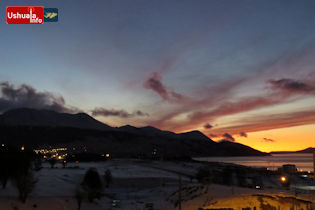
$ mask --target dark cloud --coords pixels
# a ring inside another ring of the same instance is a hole
[[[268,81],[272,86],[273,89],[279,89],[290,92],[297,93],[315,93],[315,86],[313,85],[311,85],[305,82],[291,79],[281,79],[277,80],[270,80]]]
[[[36,90],[36,89],[29,85],[23,84],[18,87],[16,87],[8,82],[2,82],[0,85],[0,113],[11,109],[20,108],[25,108],[46,109],[61,112],[73,113],[81,111],[79,109],[72,107],[66,106],[65,100],[62,96],[58,96],[50,92],[40,92]]]
[[[223,139],[216,142],[221,143],[226,142],[230,142],[232,141],[225,139]]]
[[[209,137],[214,138],[218,137],[218,135],[214,134],[209,134]]]
[[[211,124],[207,123],[203,126],[205,129],[211,129],[213,126]]]
[[[246,132],[242,131],[242,133],[241,131],[239,135],[242,137],[246,137],[247,139],[248,136]]]
[[[162,78],[160,74],[157,72],[155,72],[145,81],[144,86],[147,90],[148,89],[152,90],[162,97],[164,100],[172,102],[178,102],[183,100],[184,98],[184,96],[171,90],[165,86],[162,82]]]
[[[221,139],[224,141],[224,140],[228,141],[235,142],[235,141],[234,137],[230,134],[229,133],[225,133],[221,136],[225,139]]]
[[[139,110],[138,110],[134,112],[133,115],[140,116],[149,116],[149,114],[147,113],[145,113]]]
[[[148,89],[150,89],[154,91],[160,95],[163,99],[168,100],[169,98],[168,92],[166,88],[162,83],[162,79],[160,75],[156,72],[151,76],[151,77],[147,79],[148,80],[144,83],[144,87]]]
[[[142,117],[144,116],[148,116],[150,115],[139,110],[136,111],[132,113],[128,113],[127,111],[123,110],[107,109],[98,107],[93,110],[92,111],[92,115],[95,116],[102,116],[107,117],[111,116],[123,118],[126,118],[138,116]]]
[[[276,141],[275,140],[268,138],[263,138],[263,141],[266,142],[272,143]]]

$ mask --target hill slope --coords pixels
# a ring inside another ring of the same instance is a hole
[[[40,110],[25,108],[19,108],[21,109],[16,109],[5,112],[4,114],[0,115],[0,125],[13,126],[32,126],[55,127],[69,127],[91,129],[110,129],[111,127],[107,125],[96,120],[90,116],[84,113],[72,114],[62,113],[58,113],[53,111],[47,110]]]

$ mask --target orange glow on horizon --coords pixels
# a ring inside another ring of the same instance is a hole
[[[264,152],[281,151],[296,151],[305,149],[309,147],[315,147],[315,126],[313,123],[312,125],[308,125],[292,127],[262,131],[249,133],[247,138],[235,136],[236,142],[249,146],[253,148]],[[268,142],[264,141],[264,138],[273,139],[275,142]]]

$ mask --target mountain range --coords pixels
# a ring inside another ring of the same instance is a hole
[[[181,157],[185,156],[194,157],[219,156],[256,156],[269,155],[252,148],[238,143],[224,141],[224,142],[217,143],[199,131],[193,131],[185,133],[176,133],[162,130],[149,126],[139,128],[128,125],[120,127],[112,127],[105,124],[84,113],[72,114],[64,113],[60,113],[48,110],[40,110],[25,108],[21,108],[7,111],[0,116],[0,143],[16,145],[24,145],[33,148],[40,148],[46,146],[63,146],[78,151],[86,151],[100,153],[109,153],[115,157],[137,157],[142,156],[147,157],[152,156],[152,154],[165,157]]]
[[[270,153],[272,154],[284,154],[299,153],[311,153],[315,152],[315,148],[311,147],[301,150],[297,151],[276,151]]]

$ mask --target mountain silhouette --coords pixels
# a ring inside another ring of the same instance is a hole
[[[297,151],[276,151],[270,152],[273,154],[283,154],[298,153],[311,153],[315,152],[315,148],[311,147],[301,150]]]
[[[81,151],[83,146],[88,152],[99,153],[110,153],[115,157],[150,157],[155,151],[154,155],[162,157],[182,157],[186,156],[193,157],[220,156],[259,156],[267,154],[241,144],[230,142],[225,142],[217,143],[199,131],[194,131],[178,134],[173,132],[161,130],[151,126],[141,127],[139,128],[128,125],[116,128],[107,125],[84,113],[72,114],[62,113],[46,110],[40,110],[25,108],[21,108],[8,111],[0,115],[0,143],[16,145],[26,145],[30,148],[40,148],[44,145],[57,146],[62,146],[76,149],[76,151]]]
[[[63,113],[58,113],[54,111],[46,110],[41,110],[26,108],[20,108],[18,109],[10,110],[1,115],[0,116],[0,125],[15,126],[32,126],[55,127],[68,127],[90,129],[110,129],[111,127],[94,119],[94,118],[84,113],[73,114]]]

